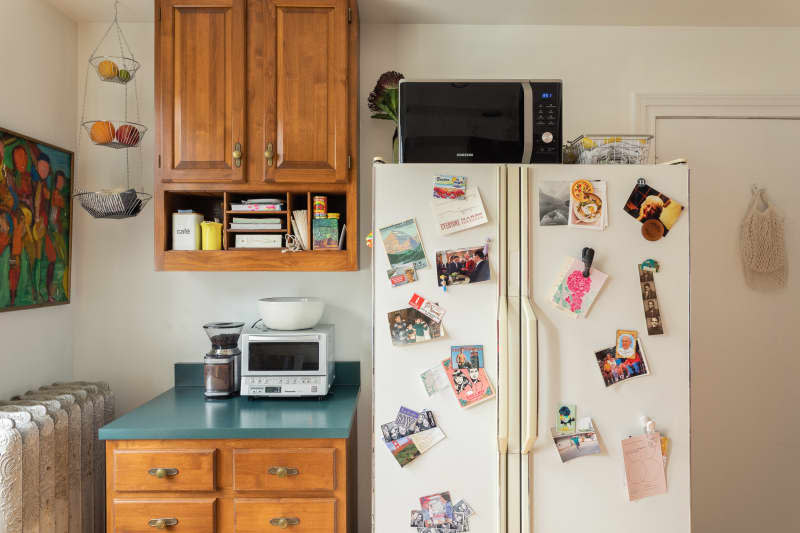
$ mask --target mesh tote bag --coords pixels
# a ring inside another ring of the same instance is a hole
[[[767,199],[765,189],[753,187],[752,198],[741,226],[740,245],[743,268],[746,282],[753,289],[777,289],[786,287],[787,275],[787,265],[784,235],[784,218]]]

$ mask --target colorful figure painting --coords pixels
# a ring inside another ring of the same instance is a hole
[[[4,311],[48,305],[69,303],[70,275],[71,197],[73,177],[73,153],[9,131],[0,129],[0,255],[0,311]]]

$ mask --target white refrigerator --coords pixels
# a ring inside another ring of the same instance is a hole
[[[545,533],[566,531],[675,533],[690,532],[689,313],[689,171],[685,166],[609,165],[374,164],[373,173],[373,531],[380,533],[412,531],[409,512],[419,508],[421,496],[449,491],[453,502],[464,499],[475,512],[469,519],[470,532]],[[602,231],[563,226],[539,226],[539,182],[572,181],[580,178],[606,181],[608,226]],[[419,375],[449,356],[451,345],[484,345],[484,368],[497,393],[493,399],[462,409],[449,387],[429,397]],[[656,430],[670,438],[666,470],[667,493],[629,502],[620,441],[643,433],[640,420],[645,415],[656,422]],[[574,318],[549,302],[566,257],[580,258],[584,246],[596,250],[593,266],[609,276],[585,318]],[[433,178],[438,175],[465,176],[468,190],[478,188],[489,223],[442,236],[433,209]],[[381,425],[394,419],[400,407],[431,410],[446,438],[402,468],[387,448]],[[417,281],[394,287],[386,274],[390,266],[379,229],[414,218],[430,266],[417,271]],[[643,239],[640,223],[622,210],[638,178],[686,207],[666,237],[654,242]],[[387,313],[408,307],[414,293],[444,308],[443,337],[426,342],[401,346],[393,345]],[[597,351],[615,345],[616,329],[638,330],[650,374],[606,387],[595,357]],[[561,404],[577,404],[578,418],[591,416],[602,452],[562,463],[550,433]],[[442,288],[437,285],[436,251],[480,246],[489,239],[490,281]],[[659,262],[660,270],[654,276],[664,335],[647,335],[637,265],[650,258]]]

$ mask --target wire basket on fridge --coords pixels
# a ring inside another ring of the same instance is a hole
[[[648,163],[650,145],[654,135],[583,135],[572,142],[578,151],[578,164],[644,164]]]

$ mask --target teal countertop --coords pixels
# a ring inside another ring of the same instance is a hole
[[[202,363],[177,364],[175,370],[176,386],[101,428],[98,435],[101,440],[182,439],[278,439],[345,438],[349,437],[360,388],[360,362],[336,362],[336,380],[327,397],[320,399],[261,399],[253,400],[239,396],[225,400],[205,401],[202,386],[196,386],[198,377],[202,380]]]

